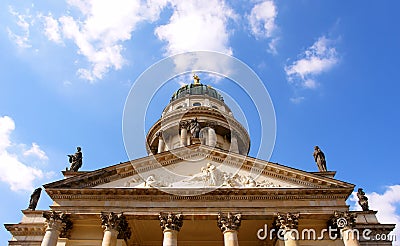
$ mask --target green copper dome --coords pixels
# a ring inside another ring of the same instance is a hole
[[[224,101],[222,96],[213,88],[211,86],[200,84],[202,83],[195,83],[197,84],[193,84],[185,85],[183,86],[174,93],[171,98],[170,102],[186,96],[187,95],[207,95],[221,101]]]

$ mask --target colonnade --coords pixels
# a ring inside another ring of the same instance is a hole
[[[106,213],[102,212],[100,216],[101,221],[101,225],[104,229],[103,233],[102,246],[116,246],[118,239],[130,240],[131,234],[131,229],[124,214],[111,212]],[[68,237],[72,227],[72,223],[68,214],[53,211],[47,212],[47,211],[42,214],[46,219],[46,230],[42,241],[41,246],[56,246],[59,238]],[[299,246],[299,240],[297,231],[298,227],[299,213],[278,213],[274,222],[274,227],[282,233],[278,238],[283,239],[285,246]],[[223,235],[224,241],[224,246],[239,246],[238,233],[242,219],[241,213],[218,213],[217,220],[217,224]],[[163,246],[177,246],[178,242],[178,235],[183,225],[183,215],[180,213],[162,213],[159,214],[160,225],[163,235]],[[353,213],[347,212],[335,212],[331,219],[331,225],[339,229],[345,246],[360,246],[359,241],[353,234],[355,223],[355,217]]]

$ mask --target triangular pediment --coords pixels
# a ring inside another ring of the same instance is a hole
[[[274,163],[216,149],[201,145],[185,147],[138,159],[93,171],[82,173],[78,175],[45,185],[45,189],[54,189],[99,188],[103,189],[112,188],[144,188],[161,187],[165,189],[171,188],[175,189],[180,188],[188,189],[193,188],[262,188],[266,189],[271,188],[275,189],[300,188],[353,188],[352,184],[344,182],[315,173],[307,172]]]

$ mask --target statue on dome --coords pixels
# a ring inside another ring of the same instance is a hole
[[[316,163],[317,163],[318,168],[320,172],[326,172],[327,170],[325,156],[321,149],[317,146],[315,146],[313,155]]]
[[[199,122],[198,123],[197,118],[195,118],[191,120],[189,124],[188,130],[189,130],[192,136],[192,138],[199,138],[199,133],[201,129]]]
[[[365,195],[365,193],[362,188],[359,188],[357,194],[357,196],[359,200],[358,202],[361,207],[363,211],[369,211],[368,199]]]
[[[77,172],[82,165],[82,156],[81,147],[77,147],[77,152],[75,154],[71,155],[67,155],[69,158],[69,163],[71,163],[71,165],[69,171]]]
[[[194,74],[193,77],[194,81],[194,85],[199,85],[200,83],[200,79],[198,75]]]

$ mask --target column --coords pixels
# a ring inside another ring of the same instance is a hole
[[[215,130],[216,124],[216,122],[208,122],[208,138],[207,145],[213,147],[215,146],[217,141],[216,136]]]
[[[345,246],[360,246],[358,238],[360,237],[359,233],[357,229],[354,229],[355,225],[355,219],[356,215],[353,213],[347,211],[345,212],[341,212],[335,211],[332,219],[334,227],[339,229],[343,242]]]
[[[43,213],[43,217],[46,218],[46,229],[44,237],[42,241],[41,246],[56,246],[57,244],[58,239],[61,233],[62,238],[63,237],[68,237],[69,233],[72,228],[72,223],[69,219],[69,215],[64,214],[60,212],[50,211],[46,211],[44,212]]]
[[[239,153],[239,150],[237,136],[237,132],[236,134],[233,130],[231,133],[231,142],[230,151],[234,152],[235,153]]]
[[[241,224],[241,214],[233,214],[229,212],[229,213],[225,214],[219,213],[218,215],[218,219],[217,224],[220,229],[223,233],[224,237],[224,246],[238,246],[238,238],[237,233],[239,228]]]
[[[100,217],[102,221],[102,226],[104,229],[103,239],[102,242],[102,246],[116,246],[117,244],[117,239],[122,239],[126,240],[130,239],[131,235],[131,233],[129,225],[124,214],[123,213],[117,214],[116,214],[112,212],[108,213],[102,212],[100,216]]]
[[[288,213],[284,214],[278,213],[277,218],[275,222],[275,227],[279,230],[283,232],[283,236],[284,244],[286,246],[297,246],[299,245],[298,241],[299,235],[297,228],[298,230],[298,225],[299,213]]]
[[[177,246],[177,239],[178,233],[180,230],[183,224],[183,215],[181,214],[165,213],[161,213],[159,214],[160,224],[161,228],[163,232],[163,246]]]
[[[182,120],[179,124],[181,136],[180,137],[180,142],[181,146],[186,146],[187,144],[187,122],[183,121]]]
[[[160,130],[157,134],[158,138],[158,149],[157,153],[160,153],[164,151],[164,142],[163,138],[162,133]]]

